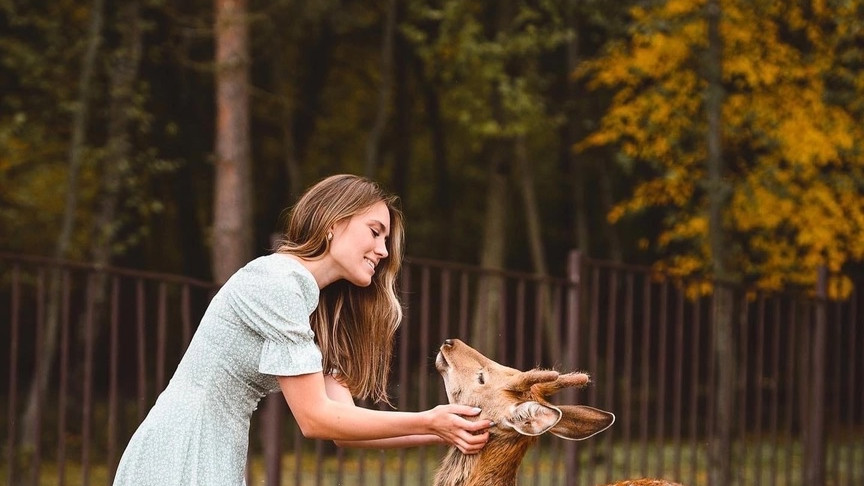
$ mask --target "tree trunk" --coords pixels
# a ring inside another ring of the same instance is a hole
[[[294,98],[295,106],[294,118],[292,123],[294,155],[299,166],[303,166],[306,160],[310,140],[312,140],[320,114],[323,94],[331,68],[331,59],[335,41],[331,19],[332,15],[323,15],[314,29],[310,29],[309,39],[302,39],[298,47],[300,68],[297,83],[297,93]]]
[[[302,193],[304,186],[301,169],[297,156],[296,149],[292,135],[293,133],[293,119],[289,110],[285,109],[283,118],[282,127],[283,148],[285,171],[287,177],[288,197],[287,205],[291,205],[299,198]]]
[[[68,154],[68,171],[64,212],[60,230],[55,248],[54,257],[59,259],[66,258],[71,243],[78,203],[78,180],[82,165],[82,159],[86,141],[86,135],[90,117],[90,105],[96,58],[102,39],[102,31],[104,20],[104,0],[93,0],[91,4],[90,18],[87,35],[86,49],[81,61],[81,69],[78,80],[76,107],[72,120],[71,137]],[[24,415],[21,420],[22,432],[20,449],[25,454],[18,460],[27,463],[29,455],[36,451],[41,420],[40,411],[47,388],[51,370],[56,354],[61,294],[60,289],[62,273],[57,270],[50,273],[50,277],[43,334],[44,338],[33,378],[30,385]],[[30,479],[35,482],[35,473]],[[10,463],[9,467],[16,467]]]
[[[705,100],[707,120],[707,178],[709,237],[714,276],[716,281],[712,306],[713,323],[712,327],[714,348],[717,394],[713,417],[714,431],[709,450],[709,483],[713,486],[724,486],[731,483],[732,428],[736,366],[733,325],[735,313],[735,298],[727,244],[728,237],[723,226],[723,214],[728,204],[729,190],[723,179],[725,171],[722,148],[722,108],[724,95],[722,85],[722,41],[720,31],[721,10],[718,0],[709,0],[706,7],[706,17],[708,28],[708,48],[705,61],[707,88]]]
[[[246,0],[215,0],[216,92],[216,110],[215,185],[211,265],[216,283],[223,283],[252,257],[251,161],[249,115],[249,73],[250,65],[248,41],[248,21]]]
[[[527,229],[530,251],[535,274],[544,279],[549,276],[546,260],[541,224],[542,219],[538,207],[533,175],[527,153],[524,136],[519,136],[516,141],[514,162],[516,179],[518,182],[524,209],[525,224]],[[557,329],[549,286],[541,280],[538,284],[538,298],[540,309],[540,321],[543,326],[547,349],[552,363],[561,363],[560,338],[557,333]]]
[[[424,64],[418,59],[414,64],[415,72],[422,90],[430,148],[432,159],[434,179],[434,192],[432,209],[438,221],[451,221],[453,217],[453,198],[447,151],[447,139],[441,109],[441,104],[435,82],[424,73]],[[445,248],[445,253],[440,256],[444,258],[452,257],[452,239],[450,231],[442,231],[440,244]]]
[[[412,124],[411,120],[412,94],[408,85],[408,78],[413,57],[408,40],[403,35],[395,34],[393,40],[393,96],[394,100],[393,145],[393,160],[392,183],[393,191],[401,197],[406,209],[410,197],[409,192],[409,179],[412,155]],[[397,25],[405,19],[406,0],[396,0],[395,22]]]
[[[379,164],[381,140],[387,121],[392,89],[393,51],[393,41],[395,29],[396,13],[396,0],[388,0],[382,39],[378,100],[375,118],[366,142],[366,156],[364,172],[367,177],[374,178]]]
[[[132,111],[136,109],[134,98],[142,51],[142,32],[140,23],[139,0],[126,0],[118,8],[117,24],[122,44],[112,58],[109,75],[109,85],[108,137],[101,170],[102,190],[99,211],[96,216],[93,234],[96,235],[92,248],[93,262],[102,265],[109,265],[113,258],[113,248],[119,228],[118,211],[120,189],[124,176],[129,173],[134,164],[131,158],[131,147],[130,138]]]
[[[580,138],[579,119],[584,116],[577,105],[583,100],[590,98],[578,90],[576,83],[572,78],[572,73],[578,68],[580,57],[580,38],[575,4],[567,3],[565,7],[565,22],[574,32],[564,51],[565,60],[562,71],[559,75],[562,79],[562,96],[558,103],[563,109],[564,122],[561,127],[561,147],[560,164],[562,172],[569,175],[568,181],[571,195],[569,207],[566,212],[568,225],[571,229],[573,243],[585,256],[592,255],[589,224],[590,220],[588,213],[586,176],[589,168],[587,158],[578,158],[572,149]]]
[[[293,66],[288,64],[287,56],[278,55],[273,58],[273,74],[275,89],[278,97],[283,100],[279,105],[279,112],[282,147],[284,179],[272,182],[282,188],[282,197],[278,203],[283,207],[291,206],[299,198],[303,190],[304,186],[300,164],[298,158],[296,144],[294,138],[294,114],[293,110],[294,100],[291,99],[293,75]],[[285,37],[277,36],[277,42],[289,42]]]
[[[598,171],[600,203],[602,209],[601,214],[605,215],[610,213],[615,201],[613,183],[613,176],[610,174],[611,168],[609,164],[601,164]],[[605,239],[608,250],[608,258],[617,262],[623,262],[624,259],[622,247],[617,228],[610,224],[604,217],[600,223],[604,231]]]
[[[120,46],[113,54],[109,68],[109,84],[108,135],[101,173],[102,189],[100,205],[94,221],[92,248],[92,262],[104,267],[111,264],[116,251],[115,247],[118,233],[123,224],[123,218],[119,213],[121,187],[126,176],[133,170],[131,139],[133,111],[139,109],[136,105],[135,94],[142,52],[143,35],[140,16],[140,5],[138,0],[124,0],[117,8],[117,18],[114,24],[120,39]],[[95,273],[90,283],[92,307],[92,326],[84,324],[84,315],[80,319],[82,324],[77,327],[77,358],[72,374],[74,387],[86,382],[87,364],[86,350],[92,350],[105,330],[109,308],[108,294],[110,281],[106,273]],[[109,426],[108,433],[111,441],[116,440],[116,427]],[[79,412],[83,404],[73,403],[74,412]],[[108,457],[109,466],[114,467],[115,457]],[[117,410],[109,410],[109,414],[116,414]]]
[[[504,260],[507,239],[506,230],[508,182],[508,173],[500,140],[491,140],[487,143],[491,153],[489,157],[490,162],[480,262],[482,268],[486,270],[503,270]],[[502,342],[500,332],[504,316],[500,313],[504,290],[503,279],[496,275],[482,275],[479,279],[475,304],[471,337],[473,343],[492,359],[498,352],[498,343]]]
[[[485,155],[483,159],[489,161],[489,174],[486,198],[485,214],[480,262],[483,269],[495,271],[504,269],[507,242],[506,225],[508,213],[508,185],[510,169],[510,159],[514,154],[513,139],[502,134],[485,139]],[[502,308],[505,290],[504,280],[501,276],[493,274],[480,276],[471,336],[473,341],[479,343],[480,349],[492,359],[499,355],[507,340],[503,333],[505,317]],[[507,19],[512,18],[513,1],[496,2],[496,8],[485,10],[484,30],[486,38],[492,40],[506,30]],[[490,81],[490,97],[489,101],[492,120],[500,127],[506,127],[508,120],[499,89],[498,81]]]

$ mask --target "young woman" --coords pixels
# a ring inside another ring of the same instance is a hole
[[[480,410],[460,405],[442,405],[423,412],[378,411],[355,406],[353,396],[387,402],[386,389],[394,336],[403,312],[395,292],[395,283],[402,261],[403,221],[394,196],[384,193],[376,183],[354,175],[335,175],[309,188],[293,208],[282,241],[274,254],[254,259],[230,278],[213,299],[173,377],[128,444],[115,475],[114,486],[244,485],[250,417],[262,396],[280,389],[305,438],[331,439],[341,446],[387,448],[439,443],[454,445],[467,455],[478,452],[488,440],[489,420],[468,420]]]

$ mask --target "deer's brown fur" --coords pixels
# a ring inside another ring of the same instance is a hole
[[[479,407],[483,410],[478,418],[489,419],[497,424],[490,429],[490,439],[481,452],[475,455],[465,455],[454,448],[450,449],[439,467],[435,477],[435,486],[514,486],[522,459],[527,451],[543,433],[549,432],[564,439],[581,440],[592,436],[610,427],[614,421],[614,414],[582,405],[554,405],[548,401],[551,395],[564,388],[585,386],[591,381],[587,374],[579,372],[562,374],[556,371],[537,368],[526,371],[509,368],[491,360],[458,339],[447,339],[441,347],[436,360],[436,368],[442,376],[449,402]],[[640,479],[621,482],[608,486],[681,486],[674,483],[651,479]]]

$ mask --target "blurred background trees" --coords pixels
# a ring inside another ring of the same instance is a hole
[[[232,102],[248,101],[248,210],[218,197],[221,149],[241,128],[218,129],[218,81],[234,64],[217,61],[219,2],[145,0],[91,1],[1,0],[0,13],[0,240],[5,250],[52,255],[60,247],[65,215],[70,222],[65,257],[217,278],[210,257],[225,250],[219,205],[245,215],[252,255],[265,253],[285,211],[308,184],[337,171],[368,174],[402,196],[408,223],[407,254],[562,275],[567,250],[578,247],[591,257],[654,264],[681,274],[711,274],[706,163],[705,65],[708,37],[702,2],[503,1],[493,2],[390,0],[379,2],[251,0],[233,18],[248,30],[246,68],[249,88]],[[720,1],[722,120],[720,131],[727,202],[720,219],[728,238],[729,270],[734,278],[773,289],[788,284],[812,287],[819,264],[841,271],[864,256],[862,188],[862,6],[860,1],[771,3]]]
[[[407,255],[561,276],[569,249],[577,248],[589,257],[649,265],[674,275],[698,277],[693,292],[715,291],[714,353],[719,365],[717,423],[728,423],[736,369],[731,332],[737,297],[708,281],[768,288],[814,288],[822,266],[835,273],[859,269],[864,253],[864,0],[767,2],[739,0],[494,0],[384,0],[370,1],[227,0],[172,2],[161,0],[0,0],[0,249],[168,272],[221,282],[247,259],[266,253],[286,211],[308,185],[337,171],[368,175],[402,197],[407,220]],[[495,351],[503,283],[493,275],[480,281],[473,309],[472,346]],[[57,332],[57,275],[49,288],[42,370],[51,370]],[[28,417],[45,377],[35,377],[30,388],[22,442],[35,441]],[[712,461],[729,466],[729,431],[720,430]],[[96,321],[104,311],[106,282],[94,282]],[[831,296],[849,292],[850,279],[832,279]],[[728,467],[717,467],[713,481],[724,485]]]

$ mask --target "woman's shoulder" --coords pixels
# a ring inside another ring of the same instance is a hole
[[[299,261],[285,254],[274,253],[258,257],[248,263],[231,278],[247,283],[251,281],[258,285],[261,285],[282,291],[294,290],[300,293],[304,300],[317,300],[319,293],[316,281],[312,275]]]
[[[292,277],[302,283],[308,283],[315,284],[315,280],[311,272],[296,259],[286,254],[276,253],[272,253],[267,255],[259,257],[251,261],[244,267],[257,274],[271,275],[277,277]]]

